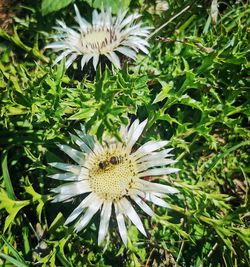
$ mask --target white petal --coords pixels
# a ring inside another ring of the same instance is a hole
[[[110,60],[110,62],[114,64],[116,68],[121,69],[120,62],[120,60],[118,56],[113,52],[110,52],[107,54],[104,55]]]
[[[120,30],[121,29],[127,25],[131,23],[136,19],[140,17],[141,15],[134,13],[136,14],[133,14],[124,19],[119,25]]]
[[[80,165],[83,165],[85,161],[84,158],[85,158],[85,154],[79,151],[74,149],[67,145],[60,145],[62,144],[58,145],[58,147],[70,157],[76,162]]]
[[[76,165],[69,164],[57,162],[53,162],[48,164],[55,168],[66,171],[74,173],[75,175],[79,175],[81,173],[81,169],[82,169],[80,166]]]
[[[86,20],[82,18],[76,5],[74,3],[74,6],[76,14],[75,20],[77,21],[80,26],[81,29],[84,30],[89,26],[91,25],[86,21]]]
[[[152,210],[142,199],[135,195],[136,196],[131,196],[131,197],[137,204],[142,210],[150,216],[154,216],[155,214]]]
[[[45,49],[49,48],[56,49],[63,49],[67,48],[63,42],[54,42],[45,46]]]
[[[54,66],[55,65],[65,57],[66,57],[71,53],[73,52],[71,50],[67,50],[62,53],[54,60],[53,65]]]
[[[127,143],[131,141],[130,140],[134,134],[135,131],[139,125],[139,121],[140,120],[136,119],[129,128],[128,130],[127,139]]]
[[[70,135],[72,139],[72,141],[73,139],[75,143],[79,146],[82,151],[87,153],[91,153],[92,151],[87,144],[84,143],[86,142],[84,142],[78,137],[70,133]]]
[[[129,218],[132,222],[138,229],[143,235],[147,236],[145,230],[141,221],[138,215],[131,204],[130,203],[127,199],[123,198],[124,199],[121,199],[119,203],[120,203],[122,209],[124,214],[129,217]]]
[[[103,205],[101,215],[101,219],[99,228],[98,241],[98,245],[100,245],[104,239],[108,231],[109,222],[111,214],[112,208],[112,202],[110,201],[105,201]]]
[[[140,179],[139,184],[140,182],[141,190],[153,192],[155,192],[171,194],[175,194],[179,192],[179,190],[173,187],[157,183],[153,183],[145,180]]]
[[[142,163],[137,165],[137,171],[140,172],[148,169],[152,167],[161,166],[169,165],[170,164],[178,162],[176,160],[168,159],[162,158],[164,159],[153,160],[145,162]]]
[[[141,158],[143,156],[148,154],[165,146],[168,144],[168,141],[148,141],[148,142],[141,146],[133,155],[136,159]]]
[[[76,58],[77,58],[78,54],[72,54],[67,60],[65,64],[65,67],[68,68],[73,62]]]
[[[81,140],[93,151],[93,150],[95,143],[94,137],[88,134],[87,134],[84,132],[85,130],[86,129],[82,128],[84,131],[83,131],[75,130],[75,131]],[[82,124],[81,127],[84,127]]]
[[[138,174],[139,177],[152,176],[158,176],[167,174],[176,173],[180,171],[180,169],[176,168],[156,168],[154,169],[150,169],[143,172],[139,173]]]
[[[91,190],[87,181],[81,181],[79,182],[74,182],[61,185],[51,190],[51,191],[55,193],[68,195],[72,194],[77,195],[85,193],[92,191]]]
[[[95,70],[96,70],[99,59],[99,55],[94,55],[93,58],[93,65]]]
[[[148,193],[150,194],[147,194],[146,198],[147,200],[152,202],[157,205],[160,206],[167,208],[170,208],[170,206],[162,199],[156,196],[152,193]]]
[[[84,210],[84,209],[90,205],[95,201],[96,201],[95,198],[96,200],[96,195],[94,193],[90,193],[73,211],[69,216],[65,222],[65,226],[66,225],[70,223],[76,219]]]
[[[119,204],[118,203],[114,203],[115,208],[116,218],[118,226],[119,232],[123,242],[125,245],[126,247],[127,245],[127,240],[128,236],[127,235],[127,231],[125,223],[124,217],[121,211],[121,208],[119,208]]]
[[[56,174],[47,176],[53,179],[61,180],[66,181],[77,181],[82,180],[81,177],[80,177],[77,175],[75,175],[71,173],[58,173]]]
[[[91,53],[89,56],[88,54],[84,55],[83,54],[81,61],[81,67],[83,70],[84,65],[88,63],[91,58],[93,57]]]
[[[134,59],[136,58],[136,52],[131,49],[127,47],[117,47],[116,50],[117,51],[125,55],[126,56],[131,58]]]
[[[100,208],[102,204],[103,203],[99,200],[100,201],[94,201],[88,208],[84,215],[80,218],[75,227],[75,231],[78,232],[84,228],[89,222],[95,214]]]
[[[149,154],[147,154],[139,159],[138,158],[137,163],[143,162],[146,161],[157,160],[161,158],[164,158],[173,156],[173,154],[169,154],[169,152],[173,150],[173,148],[168,148],[170,149],[165,149],[157,152],[153,152]]]
[[[74,194],[68,195],[64,195],[58,194],[60,195],[56,195],[51,202],[54,203],[58,202],[62,202],[66,200],[70,200],[69,199],[74,197],[75,195]]]
[[[134,129],[133,133],[128,141],[127,146],[130,151],[131,149],[141,135],[147,123],[147,119],[145,120],[141,123]]]
[[[119,26],[124,19],[128,11],[129,10],[125,10],[125,11],[121,13],[119,10],[119,12],[116,19],[115,26],[115,27],[118,26],[119,28]]]

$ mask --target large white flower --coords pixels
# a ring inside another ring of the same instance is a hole
[[[119,231],[121,237],[125,245],[127,244],[127,232],[125,224],[125,217],[128,217],[145,237],[146,233],[142,223],[134,207],[135,203],[146,213],[150,216],[154,216],[154,212],[146,202],[149,201],[159,206],[168,208],[169,206],[163,199],[168,194],[176,194],[178,190],[170,186],[148,181],[145,177],[152,176],[160,176],[178,172],[178,169],[165,166],[176,162],[171,159],[170,149],[164,149],[157,151],[167,145],[168,141],[149,141],[137,149],[136,151],[132,148],[140,136],[148,120],[141,122],[136,119],[130,127],[121,126],[121,135],[123,142],[120,142],[111,138],[106,140],[101,144],[93,137],[87,134],[82,125],[82,131],[76,130],[77,135],[71,135],[73,140],[79,147],[81,151],[76,150],[67,145],[59,145],[60,149],[71,157],[78,164],[51,163],[52,166],[66,172],[56,174],[49,176],[52,178],[70,182],[59,186],[51,191],[57,194],[53,201],[56,202],[65,201],[81,195],[82,201],[73,211],[66,220],[65,225],[77,220],[74,229],[78,232],[84,228],[95,214],[100,210],[100,221],[98,239],[98,245],[103,241],[107,233],[112,210],[114,208]]]
[[[136,53],[140,50],[148,54],[148,42],[143,38],[148,36],[150,27],[142,27],[140,23],[135,24],[135,20],[141,16],[138,14],[133,14],[126,17],[127,11],[118,13],[117,17],[112,17],[111,10],[103,11],[99,13],[94,9],[92,16],[92,25],[83,18],[82,18],[76,5],[74,5],[76,14],[75,20],[79,25],[74,29],[66,26],[64,22],[58,20],[59,27],[54,27],[59,33],[53,36],[58,41],[46,46],[46,48],[51,48],[61,52],[54,62],[55,64],[67,56],[66,67],[68,68],[77,57],[81,56],[81,67],[88,63],[91,58],[93,58],[93,65],[96,70],[100,55],[105,55],[117,68],[121,68],[120,63],[120,59],[116,53],[118,52],[133,59],[136,59]]]

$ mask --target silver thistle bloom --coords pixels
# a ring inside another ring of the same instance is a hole
[[[59,32],[52,37],[57,40],[59,40],[46,46],[46,48],[53,48],[56,52],[60,51],[62,53],[55,59],[54,64],[60,61],[64,58],[67,58],[66,67],[67,68],[73,63],[76,58],[81,57],[81,68],[93,58],[93,65],[95,70],[101,55],[106,56],[110,62],[114,64],[116,68],[121,69],[120,60],[117,54],[117,52],[133,59],[136,59],[136,53],[140,50],[147,54],[149,44],[144,38],[148,36],[150,27],[142,27],[140,23],[135,24],[135,20],[141,16],[138,14],[133,14],[126,17],[127,11],[118,13],[117,17],[112,17],[111,10],[103,11],[99,13],[94,9],[92,16],[92,24],[82,18],[76,5],[74,5],[76,14],[75,19],[78,25],[75,29],[68,27],[63,21],[58,21],[59,26],[54,28]]]
[[[150,176],[160,176],[178,172],[180,170],[166,166],[175,162],[171,158],[170,149],[164,149],[157,151],[167,145],[168,141],[151,141],[147,142],[136,150],[132,148],[142,133],[147,122],[147,120],[140,123],[139,120],[135,120],[130,127],[122,126],[120,131],[123,142],[120,142],[111,138],[106,140],[104,144],[100,144],[95,138],[87,134],[83,126],[81,131],[76,130],[76,135],[71,135],[72,138],[79,147],[81,151],[76,150],[67,145],[59,145],[59,148],[74,160],[77,164],[68,164],[55,162],[50,165],[65,172],[56,174],[49,177],[69,182],[52,189],[56,195],[53,202],[59,202],[72,200],[76,196],[81,195],[82,199],[81,203],[76,207],[66,220],[65,225],[77,220],[74,231],[79,232],[87,225],[95,214],[100,210],[100,221],[98,239],[98,244],[101,244],[108,232],[109,223],[112,211],[114,209],[119,231],[121,238],[125,245],[127,244],[127,231],[125,223],[125,217],[129,218],[142,234],[146,236],[146,232],[141,220],[134,207],[136,203],[144,212],[150,216],[154,216],[154,212],[146,202],[147,201],[154,203],[156,205],[167,208],[170,206],[163,199],[168,194],[174,194],[179,193],[177,189],[173,187],[149,181],[143,178]]]

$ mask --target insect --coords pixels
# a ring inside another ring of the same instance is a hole
[[[109,164],[109,161],[106,160],[104,161],[99,162],[99,165],[100,169],[104,170],[108,168]]]
[[[114,165],[117,165],[123,163],[124,158],[121,156],[112,156],[110,159],[110,163]]]

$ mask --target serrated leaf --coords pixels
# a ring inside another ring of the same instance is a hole
[[[162,81],[160,81],[160,82],[162,86],[162,90],[156,97],[153,102],[153,104],[154,104],[163,100],[167,97],[168,97],[168,93],[171,88],[172,90],[173,84],[173,82],[166,83]]]

